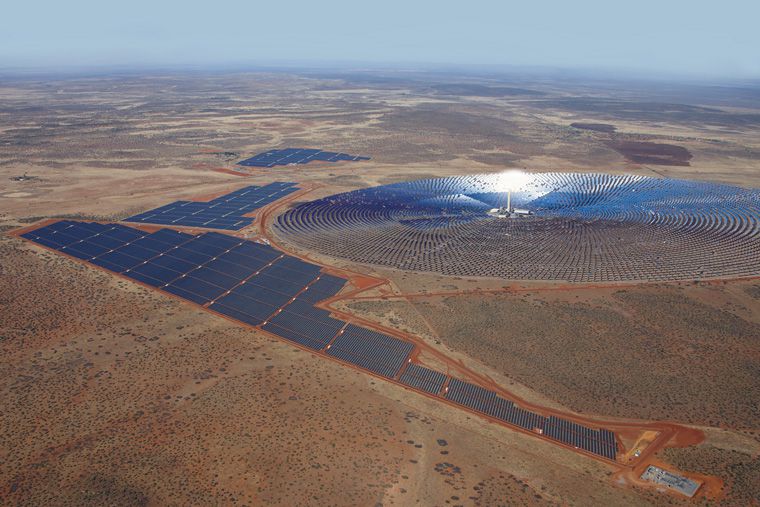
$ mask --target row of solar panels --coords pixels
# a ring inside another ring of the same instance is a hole
[[[344,285],[345,279],[322,273],[320,267],[280,253],[269,246],[214,232],[192,235],[165,228],[151,233],[118,224],[107,224],[61,221],[24,234],[23,237],[196,303],[250,325],[261,325],[264,330],[315,350],[326,350],[327,354],[389,378],[395,377],[413,349],[411,344],[384,334],[368,330],[331,317],[329,312],[315,307],[313,303],[334,296]]]
[[[316,149],[294,148],[287,148],[279,150],[270,150],[256,155],[238,163],[238,165],[254,167],[272,167],[280,165],[299,164],[304,164],[314,161],[334,162],[341,161],[356,161],[369,160],[369,157],[357,156],[335,152],[329,152]]]
[[[330,355],[374,372],[389,378],[394,378],[408,358],[413,349],[412,344],[375,331],[349,324],[343,333],[339,334],[326,353]]]
[[[131,222],[193,227],[227,230],[239,230],[252,224],[254,219],[243,216],[269,204],[297,190],[295,182],[275,182],[264,186],[248,186],[206,202],[178,201],[129,217],[124,221]]]
[[[518,407],[512,402],[499,397],[496,393],[479,386],[451,377],[443,396],[458,404],[530,431],[538,431],[548,437],[612,460],[616,457],[617,447],[614,433],[604,429],[595,430],[554,416],[547,417]],[[446,375],[419,365],[410,363],[398,380],[402,383],[435,395],[440,395],[446,380]]]
[[[388,378],[396,378],[405,364],[406,368],[398,379],[402,383],[435,395],[441,395],[447,377],[441,373],[410,362],[411,343],[331,317],[329,312],[313,305],[338,293],[345,283],[345,279],[322,273],[320,267],[280,253],[269,246],[214,232],[192,235],[165,228],[151,233],[122,225],[60,221],[23,234],[25,238],[202,305],[234,319],[263,329],[278,336]],[[539,430],[549,437],[614,460],[616,447],[614,434],[606,430],[594,430],[559,418],[542,416],[518,407],[485,388],[452,378],[442,395],[453,402],[528,430]]]
[[[573,446],[584,449],[590,452],[604,456],[610,459],[615,459],[617,445],[616,444],[614,433],[606,429],[594,430],[563,419],[553,417],[548,417],[543,429],[543,433],[547,436]]]

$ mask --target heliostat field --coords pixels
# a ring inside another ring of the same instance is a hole
[[[520,280],[553,280],[584,282],[683,280],[760,275],[760,191],[719,184],[628,175],[557,173],[534,174],[509,172],[492,174],[419,180],[358,190],[305,203],[279,216],[274,230],[290,242],[321,253],[361,263],[457,276],[493,277]]]

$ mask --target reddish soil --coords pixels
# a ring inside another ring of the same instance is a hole
[[[342,293],[319,303],[317,306],[329,310],[339,318],[407,340],[416,346],[412,357],[417,357],[420,352],[425,352],[448,366],[447,370],[458,376],[493,391],[527,409],[548,415],[554,415],[593,427],[603,427],[616,432],[626,432],[634,434],[649,430],[657,431],[659,435],[645,450],[632,466],[639,467],[646,465],[648,459],[670,442],[700,442],[704,437],[701,432],[677,424],[665,422],[613,421],[590,418],[542,407],[516,395],[493,381],[490,377],[481,374],[467,367],[460,361],[451,358],[419,337],[380,325],[376,322],[335,308],[333,304],[355,298],[361,293],[391,283],[386,279],[378,278],[338,269],[331,267],[349,279],[356,289]],[[289,251],[275,240],[267,228],[267,218],[279,208],[287,204],[288,199],[284,199],[275,203],[261,215],[260,225],[263,235],[268,238],[271,244],[281,250],[302,259],[329,267],[306,256]],[[419,392],[456,407],[470,412],[493,423],[504,424],[499,420],[464,408],[449,401],[442,397]],[[553,441],[553,443],[590,457],[609,463],[605,458]],[[509,426],[513,430],[536,436],[533,432]],[[406,389],[415,390],[395,381],[390,381]],[[628,467],[615,463],[623,469]]]
[[[641,431],[654,430],[661,434],[647,448],[633,466],[640,466],[657,451],[664,447],[673,438],[685,432],[691,435],[685,440],[694,440],[693,430],[672,423],[650,423],[644,424],[638,421],[625,422],[617,421],[603,421],[542,407],[520,397],[498,385],[492,379],[465,366],[461,361],[450,358],[419,337],[380,325],[373,321],[338,310],[330,305],[339,301],[354,298],[360,293],[390,283],[386,280],[342,270],[337,270],[357,288],[324,301],[317,305],[329,310],[339,318],[395,336],[415,344],[414,358],[423,351],[447,366],[447,371],[453,372],[456,376],[473,382],[493,391],[527,409],[548,415],[554,415],[593,427],[604,427],[617,432],[630,432],[634,434]],[[266,208],[260,223],[265,235],[267,234],[266,219],[272,212],[299,196],[301,192],[281,200]],[[504,424],[499,420],[461,407],[440,396],[434,396],[421,393],[458,408],[466,410],[493,423]],[[558,442],[553,443],[595,459],[610,463],[600,457]],[[536,436],[533,432],[510,426],[514,430]],[[395,381],[390,381],[409,390],[417,391]],[[273,238],[269,237],[270,242],[282,250]],[[353,365],[338,361],[353,369],[357,368]],[[17,235],[22,231],[14,231],[13,235]],[[259,326],[253,328],[263,332]],[[357,369],[363,373],[369,373],[361,369]],[[290,253],[301,258],[306,257]],[[304,348],[308,352],[314,352]],[[619,464],[615,465],[626,468]]]
[[[226,174],[230,174],[231,175],[244,177],[248,176],[248,174],[230,169],[223,167],[218,167],[211,169],[214,171]]]
[[[328,360],[131,282],[3,235],[0,239],[2,300],[0,391],[8,409],[0,413],[0,497],[9,505],[413,505],[687,505],[691,502],[642,487],[620,487],[609,478],[618,467],[487,421],[477,415]],[[430,83],[417,78],[392,80],[247,74],[233,75],[10,81],[3,84],[2,114],[13,120],[0,132],[3,211],[0,226],[3,232],[50,217],[113,221],[154,206],[157,200],[212,193],[244,179],[216,169],[232,162],[224,153],[251,153],[278,144],[334,146],[340,151],[372,154],[373,162],[354,172],[350,166],[290,167],[250,172],[251,183],[262,184],[278,179],[322,184],[328,194],[396,181],[502,170],[506,165],[542,171],[565,165],[598,172],[623,171],[649,175],[653,167],[620,166],[620,155],[604,144],[609,139],[683,144],[696,155],[692,168],[661,168],[663,175],[759,187],[756,98],[724,86],[719,104],[753,109],[725,110],[618,99],[618,93],[560,82],[544,98],[502,95],[495,99],[430,101]],[[690,448],[666,448],[661,458],[678,468],[718,476],[744,494],[721,501],[723,505],[754,505],[758,498],[758,449],[742,441],[721,443],[708,430],[706,442]],[[391,286],[355,272],[349,291],[406,300],[397,293],[497,287],[494,281],[383,274]],[[586,135],[567,135],[568,116],[546,114],[549,110],[573,112],[580,121],[610,123],[637,136],[589,130]],[[438,370],[462,374],[424,352],[419,359]],[[635,426],[616,429],[627,447],[637,433]],[[486,88],[459,91],[490,96],[496,82],[486,81]],[[563,288],[551,295],[568,299],[576,296]],[[28,171],[35,180],[12,180]],[[725,434],[735,439],[739,431],[726,429]]]

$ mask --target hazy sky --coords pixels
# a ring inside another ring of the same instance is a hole
[[[275,64],[305,62],[491,64],[527,65],[590,69],[620,69],[658,73],[704,75],[712,77],[760,77],[760,0],[639,0],[493,1],[471,0],[448,1],[386,0],[243,1],[229,0],[184,1],[140,0],[115,1],[103,0],[8,0],[0,11],[0,68],[45,65],[67,66],[165,64]]]

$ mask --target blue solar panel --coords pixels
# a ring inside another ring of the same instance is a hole
[[[56,239],[56,235],[54,231],[46,230],[35,231],[35,238],[45,240],[46,245],[56,249],[60,248],[65,244],[69,242],[62,240]]]
[[[105,236],[119,240],[122,240],[126,242],[131,241],[144,236],[148,234],[142,231],[136,229],[128,228],[121,226],[115,226],[114,228],[101,234],[101,236]]]
[[[204,267],[192,271],[187,275],[189,276],[217,286],[222,288],[228,290],[240,283],[241,279],[231,277],[204,266]]]
[[[215,232],[210,232],[201,236],[198,241],[203,242],[209,242],[224,248],[225,250],[230,249],[245,242],[243,239]]]
[[[169,286],[162,287],[162,290],[173,294],[182,297],[182,298],[201,305],[207,303],[208,299],[205,297],[179,287],[171,285],[167,285]]]
[[[245,263],[228,262],[237,258],[231,257],[227,254],[222,254],[215,260],[209,262],[204,266],[213,270],[238,279],[241,280],[248,277],[265,265],[264,261],[252,259]]]
[[[325,347],[325,343],[321,341],[315,340],[289,329],[283,328],[270,322],[261,328],[271,333],[314,350],[320,350]]]
[[[83,227],[78,222],[60,223],[24,234],[27,238],[42,243],[47,242],[54,247],[131,278],[200,304],[211,302],[212,309],[244,322],[255,325],[262,322],[292,300],[294,295],[320,274],[318,266],[285,256],[268,246],[217,233],[207,233],[195,236],[167,229],[148,234],[118,225]],[[277,317],[281,334],[287,334],[292,341],[325,345],[343,325],[342,321],[329,317],[329,312],[313,308],[308,302],[295,301],[290,310]],[[269,263],[275,263],[269,275],[249,277],[259,270],[266,269]],[[66,248],[56,242],[39,238],[40,234],[56,238],[72,245]],[[342,286],[343,280],[326,277],[321,284],[334,285],[336,279]],[[247,195],[244,188],[237,195]]]
[[[182,245],[180,248],[187,249],[191,249],[192,251],[214,257],[222,253],[231,248],[235,245],[224,242],[219,242],[216,238],[211,236],[208,234],[204,234]],[[237,238],[236,243],[242,242],[244,240]]]
[[[109,225],[102,224],[94,222],[84,223],[86,222],[80,222],[76,225],[82,230],[90,233],[90,235],[94,235],[105,231],[106,230],[111,229]]]
[[[106,253],[92,260],[91,263],[119,272],[132,268],[142,263],[143,260],[132,257],[123,253],[120,250]]]
[[[40,227],[40,228],[21,234],[21,237],[34,241],[36,238],[43,237],[52,232],[48,227]]]
[[[53,223],[41,228],[37,229],[35,232],[47,230],[52,231],[63,230],[70,227],[77,222],[66,220],[61,221]]]
[[[75,249],[70,247],[62,247],[60,251],[74,257],[79,258],[85,260],[90,260],[93,256],[89,254]]]
[[[217,258],[225,263],[236,264],[249,267],[256,271],[260,271],[269,264],[272,260],[246,255],[242,255],[238,253],[238,249],[234,248],[228,252],[219,255]]]
[[[248,241],[230,251],[230,253],[252,257],[270,262],[283,255],[279,252],[278,252],[269,246]]]
[[[152,250],[146,249],[132,243],[126,245],[122,247],[118,250],[119,252],[144,261],[156,256],[158,253]]]
[[[166,283],[156,279],[139,272],[133,271],[129,271],[124,273],[125,276],[152,286],[157,288],[162,286]]]
[[[97,238],[94,242],[101,246],[105,247],[109,249],[115,249],[121,247],[128,241],[123,239],[117,239],[110,236],[106,236],[105,234],[99,234],[95,237]]]
[[[251,282],[268,287],[274,287],[279,292],[290,295],[292,297],[294,296],[303,289],[305,284],[268,276],[264,272],[250,279]]]
[[[171,229],[161,229],[148,235],[152,239],[157,240],[172,246],[175,246],[191,240],[194,236]]]
[[[71,255],[71,250],[75,250],[87,256],[87,258],[91,258],[102,254],[107,252],[112,249],[107,247],[92,243],[88,241],[81,241],[83,242],[76,243],[70,246],[66,247],[65,251]]]
[[[209,308],[219,313],[223,314],[250,325],[255,326],[263,322],[263,319],[250,315],[233,308],[215,303],[209,306]]]
[[[193,264],[197,267],[202,264],[212,259],[213,256],[203,253],[198,252],[192,248],[192,245],[186,244],[167,251],[165,255]]]
[[[432,394],[438,394],[443,386],[446,378],[444,374],[424,367],[411,362],[399,379],[402,383],[425,391]]]
[[[252,224],[253,218],[242,216],[297,190],[295,183],[285,182],[275,182],[265,186],[248,186],[206,202],[177,201],[127,218],[127,222],[136,222],[227,230],[239,230]]]
[[[151,260],[150,263],[155,265],[173,270],[181,273],[185,273],[198,267],[198,263],[190,262],[169,255],[175,250],[171,250],[166,254],[160,255]]]
[[[283,305],[292,299],[292,296],[276,291],[277,287],[269,287],[258,285],[252,281],[247,281],[234,289],[232,293],[241,295],[279,307]]]
[[[298,295],[298,300],[314,304],[321,301],[331,297],[335,294],[332,293],[315,290],[309,287],[306,291]]]
[[[508,422],[512,422],[513,416],[513,412],[516,410],[514,405],[511,401],[498,397],[493,398],[492,402],[486,409],[487,414],[505,421]]]
[[[226,289],[192,277],[188,275],[176,280],[165,288],[170,291],[175,288],[192,293],[202,298],[205,303],[216,298],[225,292],[226,292]]]
[[[337,328],[342,327],[343,322],[336,319],[332,319],[330,316],[330,311],[314,307],[310,302],[304,301],[298,298],[286,307],[287,311],[306,317],[327,322],[332,321]]]
[[[392,377],[396,375],[414,348],[412,344],[387,335],[349,324],[342,333],[336,337],[327,354],[329,354],[387,377]]]
[[[479,386],[457,379],[451,379],[446,394],[446,398],[481,412],[487,413],[496,396],[495,392],[487,390]]]
[[[327,275],[321,275],[320,279],[311,284],[307,289],[298,296],[299,300],[305,301],[313,304],[324,299],[330,298],[339,292],[345,283],[345,280]],[[332,281],[334,279],[340,281],[338,282]]]
[[[341,327],[342,322],[336,327],[328,323],[307,318],[287,311],[286,309],[273,317],[270,322],[274,325],[310,339],[312,342],[322,343],[322,347],[326,346],[335,336]]]
[[[279,150],[271,150],[260,153],[252,157],[239,162],[238,165],[252,167],[272,167],[293,164],[306,164],[314,160],[331,162],[340,161],[358,161],[369,160],[369,157],[349,155],[344,153],[328,152],[315,149],[295,148],[287,148]]]
[[[309,283],[315,278],[316,274],[309,274],[290,270],[279,265],[280,260],[278,262],[262,271],[262,274],[268,276],[281,279],[297,285],[302,288]]]
[[[289,256],[281,259],[277,264],[278,267],[287,268],[287,269],[307,274],[313,278],[317,276],[321,269],[319,266],[303,261],[294,257],[289,257]]]
[[[129,276],[134,276],[134,272],[144,276],[148,276],[155,280],[160,281],[162,286],[180,277],[182,273],[173,270],[156,264],[153,262],[148,262],[150,263],[142,264],[129,271]]]
[[[55,231],[47,233],[43,236],[41,233],[40,237],[44,237],[62,245],[62,246],[66,246],[81,241],[91,234],[82,234],[82,231],[78,230],[67,229],[64,231]]]
[[[329,290],[333,288],[337,291],[341,289],[346,281],[345,279],[335,276],[327,274],[322,274],[318,282],[316,282],[325,287],[325,290]]]
[[[80,239],[84,239],[104,231],[101,229],[97,229],[90,226],[93,224],[85,223],[74,223],[69,227],[59,232],[62,234],[66,234]]]
[[[211,229],[217,229],[235,231],[239,230],[252,224],[254,220],[242,218],[244,219],[234,220],[215,219],[208,222],[203,226]]]
[[[212,309],[216,309],[217,305],[225,306],[234,310],[254,317],[263,321],[276,311],[277,307],[263,302],[254,300],[235,293],[230,293],[220,298],[211,305]]]
[[[170,249],[173,246],[158,240],[154,239],[149,236],[145,236],[147,237],[140,238],[131,243],[132,245],[152,251],[156,254],[163,253]]]
[[[90,259],[89,261],[95,265],[99,266],[114,272],[119,273],[123,271],[128,268],[121,265],[110,262],[99,257],[99,258]]]
[[[54,241],[47,238],[42,237],[38,237],[30,236],[32,237],[23,236],[31,240],[44,246],[58,250],[62,247],[60,244]]]

